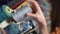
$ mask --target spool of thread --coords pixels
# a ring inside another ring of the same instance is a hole
[[[28,6],[26,5],[22,7],[21,8],[16,10],[16,12],[12,13],[12,18],[17,22],[19,22],[25,19],[27,13],[32,12],[32,9]]]
[[[0,23],[10,17],[11,17],[11,13],[12,11],[8,6],[4,5],[0,7]]]
[[[4,29],[5,28],[11,23],[6,22],[8,21],[6,20],[4,20],[1,24],[0,22],[0,27]]]
[[[14,9],[16,10],[20,8],[25,5],[31,6],[30,5],[28,2],[24,2],[17,7]]]
[[[19,5],[25,1],[26,0],[13,0],[7,4],[10,8],[14,9],[19,6]]]

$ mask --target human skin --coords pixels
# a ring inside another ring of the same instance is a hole
[[[0,27],[0,32],[2,32],[2,34],[6,34],[6,32],[1,28]]]
[[[36,19],[36,20],[39,24],[39,29],[40,29],[42,34],[49,34],[49,32],[47,28],[47,24],[45,18],[41,9],[37,2],[34,0],[27,0],[27,2],[30,2],[32,6],[33,10],[33,12],[36,12],[34,13],[27,13],[27,16],[29,16]]]

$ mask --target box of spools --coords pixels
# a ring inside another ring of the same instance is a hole
[[[0,7],[0,28],[3,28],[1,29],[6,30],[4,31],[8,34],[39,34],[38,25],[38,23],[36,23],[37,21],[31,17],[26,16],[26,14],[33,11],[31,7],[31,4],[30,3],[25,1],[26,0],[12,0],[12,1],[8,3],[5,5],[5,4]]]

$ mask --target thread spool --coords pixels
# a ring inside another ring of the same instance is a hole
[[[32,12],[32,9],[28,6],[26,5],[22,7],[21,8],[16,10],[16,12],[12,13],[12,18],[17,22],[23,21],[25,18],[27,13]]]
[[[8,6],[4,5],[0,7],[0,23],[10,17],[11,17],[11,13],[12,11]]]
[[[19,6],[15,8],[16,10],[20,8],[25,5],[31,6],[30,5],[28,2],[23,2],[23,3],[19,5]]]

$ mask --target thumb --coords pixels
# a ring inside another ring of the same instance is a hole
[[[36,15],[32,13],[27,13],[27,16],[31,17],[36,18]]]

